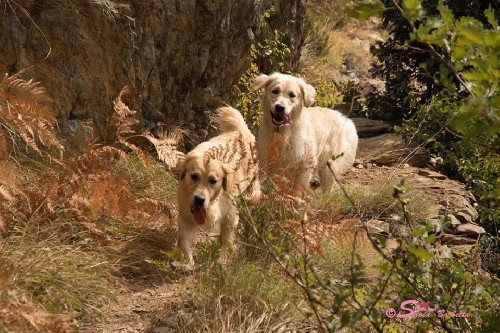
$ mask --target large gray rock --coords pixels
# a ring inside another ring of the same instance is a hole
[[[273,18],[277,23],[288,20],[284,33],[292,51],[286,60],[293,65],[300,54],[305,8],[303,0],[246,0],[235,2],[231,0],[159,0],[131,1],[125,4],[107,0],[86,1],[76,0],[61,1],[57,0],[40,1],[20,0],[14,5],[0,5],[0,73],[14,73],[21,69],[34,65],[30,74],[36,80],[40,80],[54,100],[60,119],[92,119],[97,126],[99,135],[106,138],[106,123],[112,111],[112,102],[124,85],[133,85],[136,98],[127,102],[148,120],[175,123],[195,130],[194,144],[203,139],[211,130],[210,113],[224,101],[231,102],[231,88],[250,65],[250,45],[267,36],[266,31],[275,29],[274,23],[262,25],[265,10],[273,5],[276,9]],[[26,10],[28,17],[20,7]]]
[[[476,244],[477,242],[478,241],[472,238],[444,233],[445,234],[442,234],[440,238],[440,242],[445,245],[451,246],[454,245],[459,245],[459,246]]]
[[[351,118],[355,125],[359,138],[366,138],[373,137],[378,135],[392,132],[392,127],[388,124],[384,122],[379,120],[375,120],[364,118]]]
[[[463,236],[471,238],[476,239],[485,234],[485,229],[482,227],[478,225],[470,223],[463,223],[454,227],[448,228],[445,232],[450,233],[456,235]]]
[[[427,165],[430,161],[430,155],[426,149],[417,147],[414,145],[407,145],[399,135],[389,133],[367,138],[363,138],[359,140],[358,150],[356,158],[364,163],[374,163],[379,165],[394,166],[405,164],[420,167]]]

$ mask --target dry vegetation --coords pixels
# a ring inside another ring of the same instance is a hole
[[[13,75],[6,75],[0,82],[0,332],[64,332],[86,328],[92,331],[94,323],[106,317],[106,306],[115,301],[119,290],[148,280],[176,282],[184,292],[181,298],[172,300],[165,309],[159,309],[155,316],[173,331],[193,332],[199,331],[254,332],[286,330],[305,331],[314,329],[310,311],[302,291],[262,244],[264,237],[285,253],[310,256],[320,277],[346,283],[356,254],[364,264],[361,287],[355,292],[361,294],[378,282],[380,271],[374,268],[382,261],[380,253],[374,249],[361,223],[374,219],[390,222],[393,214],[403,215],[402,207],[392,196],[393,188],[383,179],[374,179],[370,183],[344,186],[347,195],[339,190],[327,195],[303,189],[297,193],[293,175],[301,166],[292,166],[278,173],[288,177],[272,177],[263,185],[267,200],[251,203],[240,201],[240,222],[237,248],[229,259],[221,260],[218,246],[214,240],[197,244],[197,270],[189,273],[180,271],[174,264],[181,258],[175,246],[175,198],[176,176],[169,170],[175,170],[181,154],[176,149],[185,134],[179,128],[158,139],[146,133],[138,133],[139,119],[123,100],[133,91],[125,87],[118,95],[110,123],[115,131],[115,142],[108,145],[98,144],[90,134],[79,147],[63,146],[57,135],[57,122],[52,108],[53,102],[39,83],[24,79],[28,72],[23,71]],[[317,87],[320,103],[330,107],[341,102],[345,92],[335,87],[349,71],[358,77],[366,77],[373,60],[363,41],[378,38],[345,18],[343,8],[347,0],[325,1],[310,1],[310,33],[302,57],[303,74]],[[427,216],[429,204],[421,193],[408,187],[406,196],[411,197],[408,208],[417,220]],[[131,142],[131,137],[143,136],[153,144],[162,163],[157,161]],[[111,18],[118,14],[110,1],[96,1]],[[356,329],[368,331],[363,321]]]
[[[67,157],[54,157],[54,152],[61,152],[65,149],[57,139],[54,114],[50,107],[52,101],[38,83],[23,79],[25,72],[4,78],[0,85],[0,130],[3,135],[0,186],[0,224],[2,235],[0,242],[0,331],[62,332],[90,325],[105,315],[105,307],[115,300],[117,291],[133,281],[144,281],[151,278],[175,281],[183,276],[172,264],[180,258],[175,246],[175,210],[173,206],[176,183],[174,175],[128,140],[137,135],[135,112],[127,107],[123,100],[132,91],[125,87],[114,102],[115,112],[110,120],[116,131],[115,143],[111,145],[96,144],[89,135],[81,149],[67,152]],[[319,258],[318,267],[325,274],[345,275],[353,246],[370,267],[380,260],[358,225],[359,211],[368,211],[372,214],[383,212],[389,204],[384,198],[388,193],[366,194],[369,189],[350,189],[359,207],[353,208],[341,197],[313,196],[305,190],[298,196],[282,189],[292,187],[284,177],[276,177],[267,186],[268,200],[250,205],[242,203],[242,218],[239,249],[225,266],[220,264],[218,247],[212,242],[199,244],[197,260],[201,268],[193,273],[196,284],[186,291],[182,301],[172,304],[164,312],[186,327],[186,331],[224,327],[227,331],[257,331],[287,328],[306,329],[310,323],[302,316],[307,307],[301,300],[301,291],[282,273],[266,252],[251,229],[252,223],[283,236],[283,245],[294,251],[302,251],[300,243]],[[178,129],[160,139],[144,135],[156,147],[161,158],[171,169],[175,169],[177,146],[183,135]]]
[[[131,91],[126,87],[115,100],[115,112],[110,122],[116,129],[116,143],[112,145],[93,144],[91,136],[87,139],[81,153],[71,152],[69,158],[53,157],[51,147],[62,153],[64,148],[57,139],[55,114],[50,107],[51,100],[37,82],[23,80],[24,71],[11,76],[6,75],[0,83],[0,132],[2,136],[2,152],[0,186],[0,227],[2,234],[0,241],[0,330],[48,332],[62,332],[102,316],[102,308],[113,300],[117,284],[131,272],[134,262],[143,262],[145,258],[137,258],[143,243],[137,241],[143,233],[160,225],[168,225],[173,216],[172,197],[175,185],[174,177],[165,171],[160,164],[151,161],[134,145],[127,141],[138,121],[133,118],[134,112],[123,103],[122,98]]]
[[[374,56],[370,52],[370,47],[374,45],[376,41],[385,38],[385,32],[379,28],[379,21],[375,19],[362,23],[349,19],[345,13],[345,4],[350,1],[344,0],[327,1],[315,0],[309,3],[307,15],[307,34],[301,57],[301,74],[316,87],[318,96],[316,105],[333,108],[341,108],[342,112],[365,111],[364,106],[366,95],[374,91],[381,91],[385,90],[384,83],[373,79],[369,72],[375,60]],[[345,103],[344,107],[338,106]]]

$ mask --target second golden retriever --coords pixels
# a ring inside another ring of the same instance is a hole
[[[264,165],[270,158],[271,152],[277,152],[278,169],[285,170],[291,165],[298,165],[299,169],[298,175],[300,187],[308,190],[313,174],[319,175],[319,182],[324,191],[331,190],[335,181],[334,176],[339,176],[353,165],[358,143],[358,137],[354,123],[338,111],[320,107],[310,107],[314,103],[316,91],[312,85],[306,83],[303,79],[280,73],[274,73],[270,75],[261,75],[255,79],[254,89],[265,89],[261,109],[262,115],[257,141],[260,158]],[[279,147],[271,146],[279,141]],[[273,140],[276,136],[280,140]]]
[[[225,246],[231,246],[239,218],[234,198],[239,195],[255,198],[260,196],[260,186],[258,178],[258,163],[254,137],[248,128],[242,116],[239,111],[230,107],[223,107],[218,110],[219,122],[223,131],[220,135],[200,144],[196,148],[186,155],[181,167],[181,176],[177,193],[179,212],[178,224],[179,234],[178,244],[191,267],[194,263],[191,245],[195,233],[201,228],[211,229],[215,227],[220,227],[220,241]]]

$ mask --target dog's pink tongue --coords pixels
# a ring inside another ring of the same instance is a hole
[[[290,126],[292,123],[292,119],[290,115],[284,115],[283,118],[283,124],[286,126]]]
[[[195,220],[197,224],[202,225],[206,223],[207,219],[207,210],[206,208],[196,207],[194,208],[193,209],[193,215]]]

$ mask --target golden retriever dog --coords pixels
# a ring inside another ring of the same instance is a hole
[[[261,122],[257,138],[259,157],[264,167],[269,158],[269,153],[276,150],[278,163],[282,170],[286,170],[287,165],[300,165],[298,184],[303,189],[309,189],[313,174],[319,176],[319,184],[323,191],[330,191],[334,185],[335,179],[352,166],[355,158],[358,142],[358,137],[354,123],[338,111],[320,107],[310,107],[314,103],[316,91],[312,85],[306,83],[303,79],[280,73],[274,73],[270,75],[263,74],[256,78],[254,85],[255,91],[264,87],[265,91],[261,105]],[[279,147],[272,147],[276,142],[280,142]],[[277,135],[280,140],[275,140]]]
[[[195,233],[201,228],[209,230],[220,227],[220,242],[226,247],[231,248],[239,218],[234,198],[240,195],[252,199],[257,199],[260,195],[260,186],[258,178],[258,162],[255,138],[248,128],[242,116],[238,110],[230,107],[223,107],[218,110],[219,123],[223,133],[220,135],[200,144],[193,150],[187,154],[181,164],[181,175],[177,193],[179,213],[178,224],[179,235],[178,244],[191,268],[194,264],[193,255],[191,245]]]

